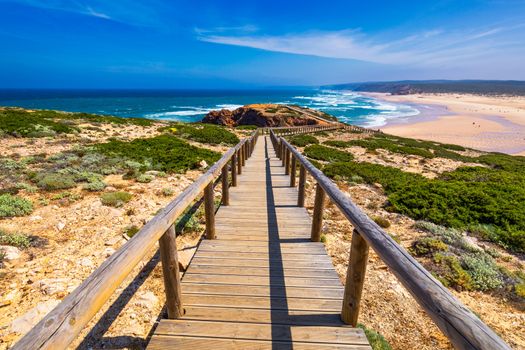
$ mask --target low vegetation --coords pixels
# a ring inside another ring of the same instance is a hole
[[[8,232],[2,229],[0,229],[0,245],[7,245],[14,246],[20,248],[26,248],[30,246],[31,244],[31,238],[24,234],[16,232]]]
[[[119,207],[123,205],[131,200],[133,196],[130,193],[121,191],[116,191],[118,192],[113,192],[103,193],[100,197],[101,201],[103,205],[115,207]]]
[[[33,206],[32,202],[26,199],[16,196],[9,194],[0,195],[0,218],[20,216],[24,216],[30,214],[33,210]]]
[[[315,136],[307,134],[303,134],[301,135],[297,135],[290,138],[290,143],[293,145],[300,147],[304,147],[311,144],[318,144],[319,142],[317,138]]]
[[[357,327],[363,329],[368,340],[373,350],[392,350],[392,348],[388,342],[384,337],[384,336],[372,329],[367,328],[367,327],[362,324],[358,323]]]
[[[304,150],[304,154],[308,157],[313,159],[318,160],[329,162],[347,162],[353,160],[353,155],[350,153],[338,150],[333,148],[320,145],[309,145]]]
[[[94,146],[94,150],[103,155],[110,157],[118,157],[135,163],[128,163],[132,168],[135,167],[137,172],[143,172],[149,170],[158,170],[166,172],[176,172],[181,173],[187,170],[199,167],[199,163],[204,159],[208,164],[212,164],[220,158],[220,154],[213,151],[193,146],[182,140],[176,137],[168,135],[161,135],[156,137],[136,139],[129,142],[113,140],[107,143],[99,144]]]
[[[78,124],[83,122],[94,123],[131,124],[143,126],[147,126],[152,124],[151,120],[140,118],[124,118],[84,113],[70,113],[47,110],[38,110],[32,111],[16,108],[2,108],[0,111],[0,135],[5,134],[18,137],[40,137],[53,136],[57,134],[67,134],[76,133],[80,130]]]

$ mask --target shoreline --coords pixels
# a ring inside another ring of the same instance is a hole
[[[392,95],[384,93],[363,93],[363,95],[387,102],[403,103],[419,110],[420,114],[414,116],[389,119],[386,124],[380,128],[384,132],[403,137],[414,138],[461,145],[467,147],[489,152],[498,152],[516,155],[525,155],[525,98],[520,96],[516,97],[495,97],[460,94],[432,94]]]

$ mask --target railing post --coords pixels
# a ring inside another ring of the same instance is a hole
[[[324,190],[319,183],[316,186],[316,192],[315,196],[313,218],[312,222],[311,237],[311,242],[318,242],[320,241],[322,226],[324,205],[326,194]]]
[[[305,194],[306,174],[306,170],[305,168],[301,163],[299,173],[298,195],[298,206],[300,207],[304,207],[305,201]]]
[[[232,187],[236,187],[237,185],[237,171],[236,167],[237,163],[237,156],[235,152],[233,153],[231,160],[231,169],[232,183]]]
[[[237,171],[239,175],[242,174],[242,153],[241,148],[242,148],[241,146],[237,152]]]
[[[166,298],[167,311],[169,319],[176,319],[183,316],[184,312],[181,300],[181,294],[180,276],[176,240],[176,233],[173,224],[161,237],[159,240],[159,247],[163,273]]]
[[[245,166],[246,156],[246,143],[245,143],[240,147],[241,155],[241,165],[244,166]]]
[[[286,162],[286,146],[285,146],[283,141],[281,140],[282,149],[281,150],[281,154],[282,166],[284,166]]]
[[[228,165],[225,165],[222,169],[221,175],[222,185],[222,204],[226,206],[230,205],[229,204],[229,191],[228,170]]]
[[[369,253],[369,247],[366,241],[361,236],[355,228],[352,235],[350,256],[345,285],[341,317],[342,321],[354,327],[357,325],[361,299]]]
[[[204,192],[204,196],[206,228],[206,239],[215,239],[215,216],[214,193],[213,186],[214,184],[212,180],[205,188]]]
[[[296,183],[296,158],[292,153],[291,155],[291,160],[290,179],[290,187],[295,187]]]
[[[286,149],[285,154],[285,173],[287,176],[290,172],[290,158],[291,154],[290,150]]]

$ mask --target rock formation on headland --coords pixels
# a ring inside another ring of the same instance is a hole
[[[250,104],[236,109],[232,111],[225,109],[210,112],[203,118],[202,122],[207,123],[229,126],[250,125],[256,125],[260,127],[294,126],[309,125],[325,125],[330,123],[336,121],[336,118],[325,113],[318,111],[302,107],[277,104]]]

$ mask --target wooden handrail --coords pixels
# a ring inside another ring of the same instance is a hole
[[[281,146],[291,153],[310,175],[315,179],[317,183],[352,224],[358,233],[383,261],[452,343],[457,349],[511,349],[497,334],[466,307],[445,287],[437,280],[401,246],[397,243],[380,227],[373,221],[332,181],[311,163],[296,149],[283,138],[276,136],[274,132],[270,129],[270,136],[276,150]],[[354,257],[355,268],[362,269],[365,264],[358,257]],[[357,288],[355,292],[345,291],[345,297],[352,295],[360,297],[360,292]],[[354,310],[359,310],[359,305],[354,305]],[[344,300],[343,305],[353,301]],[[364,248],[360,248],[356,250],[364,252]],[[350,276],[350,280],[356,281]]]
[[[18,350],[35,349],[65,349],[77,336],[107,301],[116,289],[135,267],[154,246],[157,241],[162,237],[161,246],[161,255],[164,251],[162,262],[170,265],[163,269],[165,273],[177,274],[178,268],[172,265],[177,253],[170,255],[171,247],[175,247],[175,237],[172,227],[176,220],[193,201],[207,188],[221,173],[232,157],[237,152],[244,153],[247,142],[254,144],[258,136],[257,129],[249,137],[242,140],[235,146],[230,149],[202,175],[176,198],[165,207],[137,233],[119,249],[107,259],[78,287],[71,293],[14,345],[12,349]],[[180,281],[172,276],[165,275],[167,293],[176,294],[172,303],[172,311],[175,315],[181,311],[180,298]],[[232,171],[236,170],[233,163]],[[241,163],[238,157],[236,162]]]

